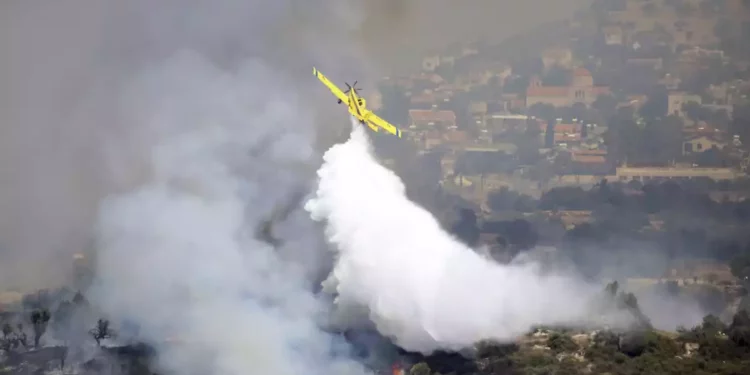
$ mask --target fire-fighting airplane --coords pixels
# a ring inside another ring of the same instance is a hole
[[[338,104],[346,103],[350,112],[361,124],[366,125],[375,132],[379,132],[381,129],[400,138],[402,137],[402,133],[399,129],[378,116],[370,110],[366,108],[366,100],[358,94],[355,81],[353,85],[345,84],[349,88],[345,91],[342,91],[315,68],[313,68],[313,73],[338,99]]]

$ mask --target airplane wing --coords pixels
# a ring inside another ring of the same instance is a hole
[[[313,73],[324,85],[328,87],[333,94],[343,103],[348,103],[348,98],[346,94],[328,79],[313,66]]]
[[[370,111],[370,112],[366,117],[366,121],[398,137],[398,138],[402,138],[402,131],[393,125],[389,123],[375,114],[375,113]]]

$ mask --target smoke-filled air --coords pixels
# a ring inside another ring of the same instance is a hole
[[[0,373],[18,375],[367,375],[393,371],[393,375],[575,373],[750,374],[750,220],[750,149],[750,77],[746,1],[456,0],[1,0],[0,13]]]
[[[136,119],[147,123],[152,131],[166,135],[150,152],[152,176],[149,182],[130,193],[110,198],[102,202],[98,227],[98,282],[91,295],[112,317],[140,324],[140,338],[158,346],[169,338],[178,344],[161,354],[161,363],[166,369],[183,373],[210,371],[223,374],[297,374],[314,369],[312,373],[357,373],[356,366],[349,362],[331,360],[332,340],[318,329],[314,318],[323,310],[310,291],[304,272],[279,257],[280,250],[257,233],[257,229],[277,211],[291,204],[304,174],[295,173],[293,166],[311,158],[312,148],[303,132],[288,132],[287,125],[299,122],[295,96],[252,89],[284,82],[277,72],[261,63],[249,62],[233,74],[223,73],[194,54],[179,55],[133,82],[132,108],[147,116]],[[304,237],[314,239],[308,221],[297,223],[285,216],[280,219]],[[314,240],[297,250],[316,253]],[[249,118],[256,126],[247,126]]]

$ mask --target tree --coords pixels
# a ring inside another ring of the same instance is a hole
[[[10,354],[20,347],[28,348],[28,340],[22,324],[18,324],[15,330],[10,323],[4,323],[2,327],[2,339],[0,339],[0,347],[6,354]]]
[[[597,12],[622,11],[626,9],[627,5],[627,0],[595,0],[591,5],[591,9]]]
[[[592,108],[600,112],[601,116],[607,119],[611,118],[616,112],[618,101],[613,95],[609,94],[605,94],[603,95],[599,95],[596,99],[592,104]]]
[[[570,81],[570,71],[562,66],[557,65],[553,65],[544,75],[542,79],[542,83],[546,86],[565,86],[569,85]]]
[[[114,331],[110,327],[110,321],[103,319],[98,319],[96,326],[92,329],[89,332],[96,342],[98,346],[101,346],[101,342],[102,340],[114,337]]]
[[[536,103],[529,107],[528,112],[529,115],[534,116],[547,121],[551,120],[555,120],[556,116],[556,109],[553,105],[545,103]]]
[[[18,341],[12,326],[8,323],[4,323],[2,327],[2,332],[3,336],[1,341],[0,339],[0,348],[7,354],[11,353],[18,345]]]
[[[734,315],[733,320],[728,330],[728,334],[730,338],[736,345],[747,348],[750,348],[750,313],[746,310],[740,310]]]
[[[409,375],[429,375],[431,374],[431,370],[429,366],[424,362],[419,362],[411,367],[409,371]]]
[[[72,300],[73,305],[77,306],[78,307],[83,307],[88,306],[88,302],[85,297],[81,292],[77,292],[74,296]]]
[[[703,0],[699,5],[699,9],[703,17],[713,17],[717,15],[722,13],[726,8],[726,0]]]
[[[512,64],[512,70],[515,74],[526,77],[529,77],[542,74],[544,69],[544,63],[541,57],[534,57],[530,58],[525,58],[516,62]]]
[[[558,354],[564,352],[573,352],[578,349],[578,345],[567,335],[555,332],[548,337],[547,345],[554,353]]]
[[[1,341],[0,339],[0,347],[6,354],[10,353],[14,346],[14,342],[10,339],[13,332],[12,326],[8,323],[4,323],[2,327],[2,332],[3,336]]]
[[[705,121],[709,119],[711,111],[705,108],[695,101],[691,101],[683,104],[682,109],[685,113],[687,117],[694,121]]]
[[[515,203],[519,199],[519,194],[512,191],[507,187],[501,187],[499,190],[493,191],[488,194],[487,198],[487,202],[490,208],[495,211],[499,211],[508,210],[512,209]]]
[[[511,244],[522,250],[526,250],[534,247],[538,240],[538,234],[531,223],[522,219],[518,219],[511,222],[507,225],[505,236]]]
[[[728,328],[716,315],[710,314],[703,318],[702,322],[701,327],[704,331],[710,334],[715,336],[718,332],[723,332]]]
[[[454,65],[448,64],[439,64],[435,70],[435,73],[445,80],[451,83],[455,79],[456,75],[456,70]]]
[[[37,309],[32,312],[30,316],[30,321],[31,321],[34,334],[34,347],[39,348],[40,339],[46,331],[47,325],[50,319],[50,312],[46,309]]]
[[[646,15],[649,16],[653,16],[657,9],[656,5],[654,3],[648,2],[650,3],[644,3],[641,8],[642,12]]]
[[[667,114],[668,106],[668,94],[666,88],[662,87],[656,87],[648,95],[648,99],[640,109],[640,115],[645,118],[650,120],[663,117]]]
[[[673,297],[678,296],[680,293],[680,287],[677,281],[672,280],[668,280],[665,285],[665,287],[667,294]]]
[[[503,86],[503,90],[507,93],[525,94],[527,88],[529,84],[529,80],[528,76],[520,76],[514,75],[507,78],[506,79]]]
[[[733,275],[738,278],[744,280],[750,277],[750,253],[745,253],[736,255],[730,262],[730,267]]]
[[[618,306],[623,309],[628,310],[633,316],[636,320],[636,326],[642,328],[651,329],[651,325],[650,321],[646,315],[642,312],[638,303],[637,299],[633,293],[622,293],[619,297]]]
[[[605,290],[607,294],[613,298],[617,295],[619,287],[619,283],[615,280],[606,285]]]
[[[382,99],[382,103],[381,116],[385,119],[397,124],[402,124],[407,122],[408,120],[409,101],[404,92],[395,85],[388,85],[384,84],[379,87]]]
[[[696,13],[698,9],[691,3],[685,2],[681,2],[675,9],[677,15],[683,18],[691,17],[692,16]]]
[[[23,296],[22,303],[25,309],[31,310],[36,309],[45,308],[51,304],[52,296],[48,290],[40,290],[32,294],[27,294]]]

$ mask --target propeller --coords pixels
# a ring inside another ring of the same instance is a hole
[[[357,90],[358,91],[363,91],[363,89],[357,88],[356,89],[356,85],[358,81],[356,81],[351,85],[350,85],[347,83],[345,83],[348,88],[344,93],[348,93],[353,89]]]

